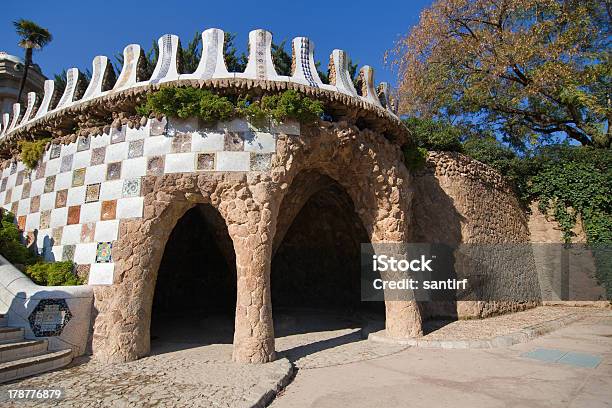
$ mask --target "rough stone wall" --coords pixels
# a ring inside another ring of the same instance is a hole
[[[413,207],[414,232],[412,238],[413,242],[442,243],[455,247],[455,270],[458,279],[466,278],[482,284],[481,293],[489,301],[459,301],[455,304],[436,302],[425,302],[426,316],[442,315],[463,318],[484,317],[535,306],[539,303],[538,283],[533,256],[528,245],[530,239],[525,212],[501,175],[486,165],[459,153],[430,152],[425,169],[415,174],[414,183],[415,197]],[[469,263],[458,262],[467,255],[483,260],[491,268],[472,268]],[[483,244],[480,250],[471,244]],[[502,270],[510,272],[502,274],[494,271]]]

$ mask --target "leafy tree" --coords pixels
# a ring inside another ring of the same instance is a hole
[[[191,40],[186,47],[180,47],[179,52],[179,66],[181,70],[180,72],[187,73],[193,73],[197,68],[199,64],[201,57],[201,33],[196,32]]]
[[[286,40],[284,40],[279,44],[272,43],[271,51],[272,55],[273,62],[275,66],[275,69],[278,75],[287,76],[291,76],[292,66],[292,57],[286,52],[285,47]]]
[[[25,49],[24,68],[18,92],[17,101],[21,101],[27,78],[30,66],[32,65],[32,57],[34,49],[41,49],[53,40],[50,32],[46,29],[29,20],[21,19],[13,22],[16,32],[20,39],[18,44],[20,47]]]
[[[523,147],[530,142],[549,142],[561,134],[584,145],[609,147],[612,139],[610,125],[612,114],[612,69],[610,49],[610,23],[612,19],[612,6],[608,0],[439,0],[421,14],[420,22],[398,43],[394,51],[394,63],[398,65],[400,74],[400,108],[403,113],[427,116],[443,116],[464,119],[466,123],[476,123],[501,134],[516,147]]]
[[[428,150],[453,151],[462,151],[463,147],[461,143],[462,130],[458,127],[451,124],[429,118],[423,118],[411,117],[404,120],[404,124],[408,127],[417,146],[422,147]]]
[[[234,42],[236,35],[235,33],[231,33],[225,32],[224,51],[225,61],[227,68],[229,72],[243,72],[246,68],[248,60],[248,56],[244,52],[239,54],[237,49],[234,44]]]

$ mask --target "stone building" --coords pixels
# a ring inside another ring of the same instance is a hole
[[[22,329],[27,338],[46,338],[52,350],[71,349],[75,356],[88,352],[101,361],[124,362],[145,356],[150,350],[151,326],[156,310],[189,315],[220,308],[233,320],[234,361],[261,364],[275,359],[273,308],[284,306],[338,307],[351,310],[364,306],[360,296],[360,244],[425,242],[510,244],[530,241],[525,214],[501,176],[485,166],[463,156],[431,155],[426,170],[413,174],[406,168],[402,148],[410,142],[410,134],[393,111],[384,85],[375,86],[371,67],[361,68],[358,90],[354,88],[344,51],[334,50],[330,57],[330,84],[323,83],[317,73],[312,42],[302,36],[293,40],[293,67],[291,77],[277,75],[271,56],[271,33],[258,29],[249,34],[249,59],[245,72],[229,73],[224,63],[222,30],[208,29],[202,35],[202,59],[195,73],[180,73],[177,64],[178,36],[166,35],[159,39],[160,57],[151,78],[140,77],[141,47],[133,44],[124,49],[124,66],[116,81],[110,81],[108,57],[94,58],[92,79],[84,93],[79,93],[80,72],[68,69],[66,87],[60,98],[55,98],[53,81],[46,81],[43,99],[30,92],[27,106],[13,105],[12,114],[3,116],[0,143],[3,165],[0,180],[0,204],[15,214],[27,240],[49,261],[72,260],[88,284],[82,287],[45,288],[34,285],[10,265],[0,266],[0,306],[8,313],[9,325]],[[241,118],[210,125],[193,118],[139,117],[134,107],[162,86],[199,87],[225,95],[262,95],[294,90],[325,103],[326,119],[312,124],[289,120],[256,126]],[[412,298],[380,302],[372,306],[382,313],[387,335],[394,338],[416,337],[423,334],[423,321],[433,315],[480,317],[532,307],[541,302],[533,257],[525,254],[512,261],[514,269],[503,276],[489,271],[479,272],[486,295],[506,297],[503,301],[420,302]],[[17,140],[46,136],[53,137],[36,168],[30,170],[18,159]],[[54,323],[42,330],[37,313],[55,314]],[[457,277],[470,276],[471,268],[457,269]],[[495,261],[502,264],[510,258],[502,253]]]
[[[21,78],[23,73],[23,60],[19,57],[8,54],[5,52],[0,51],[0,113],[11,112],[12,106],[17,100]],[[28,72],[28,76],[24,91],[24,96],[29,92],[34,92],[42,95],[44,82],[47,78],[42,73],[38,65],[34,64]]]

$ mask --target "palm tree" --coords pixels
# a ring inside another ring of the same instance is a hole
[[[52,34],[46,29],[29,20],[21,19],[13,22],[18,36],[20,37],[19,46],[25,49],[24,68],[23,74],[20,82],[20,86],[17,101],[20,103],[27,78],[29,68],[32,63],[32,54],[34,49],[41,49],[52,40]]]

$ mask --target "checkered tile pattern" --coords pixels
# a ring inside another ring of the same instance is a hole
[[[255,129],[243,120],[220,123],[212,129],[203,129],[196,119],[160,121],[154,120],[139,129],[114,129],[108,134],[79,139],[69,145],[53,145],[44,154],[36,169],[29,171],[22,162],[9,162],[1,172],[0,185],[0,205],[16,215],[18,226],[30,240],[35,240],[40,255],[49,261],[71,260],[89,271],[89,284],[112,284],[114,268],[112,246],[117,239],[120,219],[142,218],[144,199],[141,195],[141,177],[149,175],[160,176],[173,173],[228,172],[264,172],[271,169],[278,134],[300,135],[299,123],[272,124],[264,130]]]

